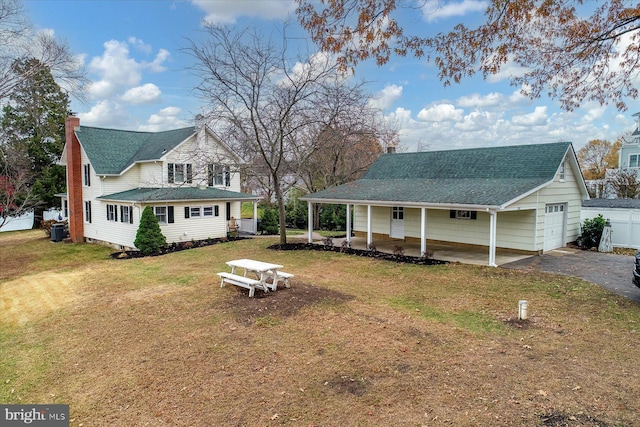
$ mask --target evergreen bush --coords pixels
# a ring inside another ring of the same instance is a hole
[[[162,233],[159,225],[158,220],[150,206],[147,206],[143,211],[141,217],[140,224],[138,228],[134,244],[140,251],[145,256],[159,253],[164,246],[166,246],[166,238]]]
[[[270,207],[265,207],[262,212],[260,224],[260,231],[264,234],[270,235],[274,235],[278,234],[279,230],[278,211]]]
[[[577,242],[580,247],[584,249],[589,249],[594,247],[598,247],[606,221],[602,214],[600,214],[596,217],[591,219],[585,219],[581,227],[581,234],[578,239]]]

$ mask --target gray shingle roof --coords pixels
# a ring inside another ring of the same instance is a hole
[[[102,196],[97,199],[114,201],[147,203],[156,202],[206,201],[251,200],[259,200],[257,196],[209,187],[204,188],[194,187],[169,187],[165,188],[139,188]]]
[[[142,132],[108,129],[80,126],[75,132],[91,163],[97,174],[110,175],[116,175],[121,173],[134,163],[141,161],[158,160],[166,153],[195,133],[195,128],[191,127],[161,132]]]
[[[413,153],[382,154],[360,180],[314,193],[302,199],[313,201],[365,201],[468,205],[501,206],[534,189],[553,180],[560,164],[571,146],[570,142],[556,143]]]
[[[582,207],[610,208],[629,209],[640,209],[640,199],[604,199],[600,198],[596,199],[584,200],[582,203]]]

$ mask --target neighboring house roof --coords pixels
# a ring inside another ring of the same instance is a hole
[[[260,200],[257,196],[209,187],[204,188],[194,187],[166,187],[164,188],[139,188],[103,196],[96,198],[101,200],[125,202],[150,203],[161,202],[211,201],[219,200],[222,201],[243,201]]]
[[[584,200],[582,203],[582,207],[589,208],[589,207],[600,208],[606,208],[629,209],[640,209],[640,199],[609,199],[599,198],[597,199]]]
[[[405,204],[431,204],[485,206],[503,207],[553,181],[559,167],[569,150],[573,153],[570,142],[427,152],[383,154],[376,160],[361,180],[331,188],[303,197],[304,200],[328,203],[342,201],[378,202],[385,203],[401,202]],[[576,173],[580,174],[574,154],[572,167]],[[586,198],[586,187],[582,190]]]
[[[75,129],[75,133],[87,155],[97,175],[118,175],[137,162],[157,160],[195,133],[195,127],[190,127],[160,132],[143,132],[109,129],[82,126]]]

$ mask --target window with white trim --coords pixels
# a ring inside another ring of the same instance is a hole
[[[193,218],[198,218],[202,216],[201,213],[201,209],[198,205],[198,207],[190,207],[190,216]]]
[[[165,206],[155,206],[154,208],[153,206],[154,214],[160,224],[167,224],[167,207]]]
[[[476,220],[477,218],[477,211],[463,210],[450,210],[450,217],[451,219],[472,220]]]
[[[168,177],[168,183],[191,183],[193,178],[192,169],[192,164],[168,163],[167,169]]]
[[[133,223],[132,207],[130,206],[120,206],[120,221],[124,223]]]
[[[204,206],[202,209],[202,213],[203,217],[213,217],[214,215],[214,211],[213,206]]]
[[[90,164],[83,164],[83,185],[86,186],[90,186],[90,177],[91,171]]]
[[[629,160],[628,167],[631,168],[636,168],[640,167],[640,154],[630,154],[629,156]]]
[[[89,223],[93,222],[91,220],[91,201],[85,201],[85,222]]]
[[[110,221],[116,221],[118,220],[117,211],[117,205],[108,204],[106,205],[107,211],[107,220]]]
[[[560,166],[560,170],[559,177],[560,181],[564,181],[565,180],[566,168],[565,161],[562,161]]]
[[[231,171],[229,165],[215,164],[208,164],[208,186],[212,187],[215,186],[225,186],[227,187],[231,185]]]

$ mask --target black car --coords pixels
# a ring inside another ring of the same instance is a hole
[[[635,262],[633,272],[633,281],[636,286],[640,287],[640,251],[638,251],[635,255]]]

